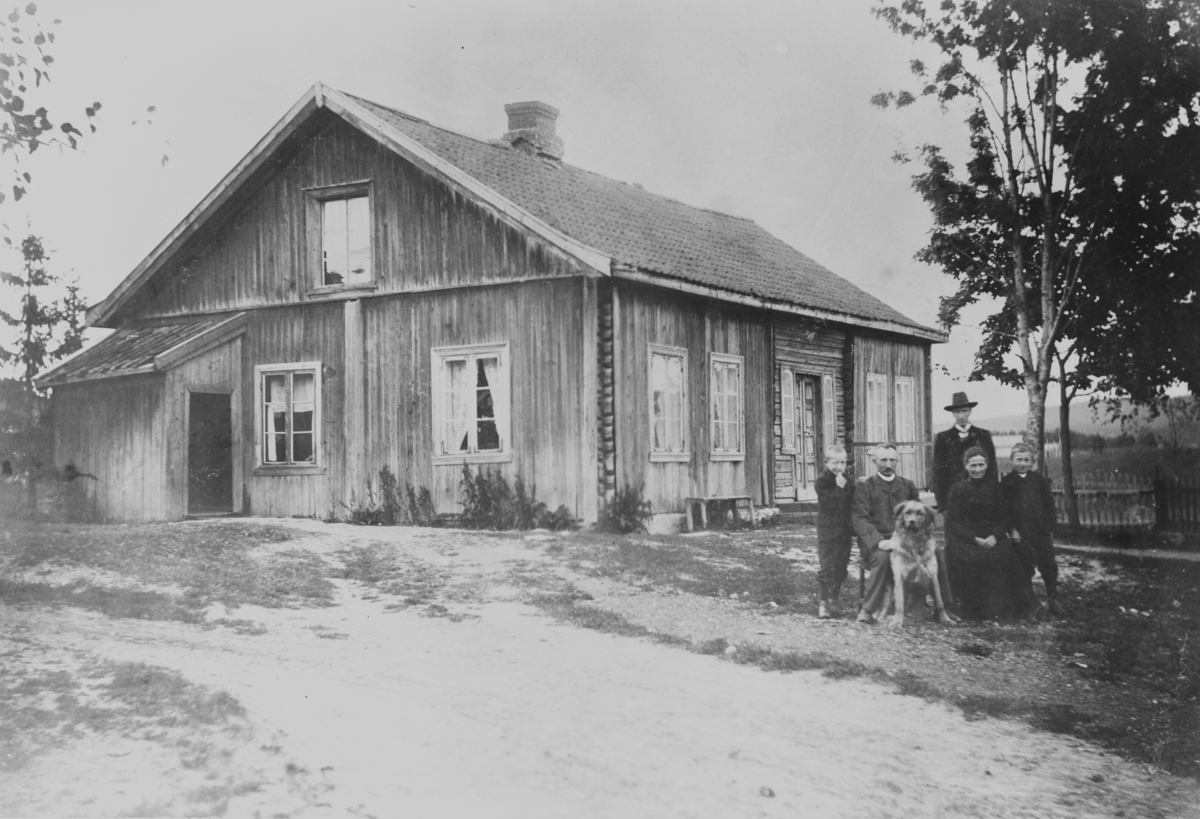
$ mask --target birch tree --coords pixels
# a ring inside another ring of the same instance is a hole
[[[920,160],[924,168],[912,181],[935,220],[928,244],[917,256],[957,279],[957,291],[942,300],[938,319],[952,329],[969,305],[993,299],[997,309],[982,323],[983,338],[970,379],[992,378],[1023,389],[1028,397],[1026,439],[1044,453],[1045,407],[1057,355],[1065,341],[1099,390],[1154,395],[1178,379],[1194,384],[1198,378],[1192,346],[1200,320],[1196,292],[1200,237],[1200,31],[1196,5],[1186,0],[1005,0],[929,3],[906,0],[873,10],[895,32],[933,46],[940,58],[937,67],[912,60],[916,89],[880,92],[871,101],[879,107],[906,106],[931,97],[946,110],[966,108],[966,174],[958,174],[940,146],[926,145],[900,161]]]

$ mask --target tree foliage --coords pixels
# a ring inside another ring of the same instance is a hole
[[[0,309],[0,322],[17,330],[17,341],[7,347],[0,345],[0,363],[14,365],[20,370],[22,382],[29,392],[33,392],[33,379],[45,365],[80,349],[83,343],[83,317],[87,307],[79,296],[77,284],[68,285],[65,295],[58,300],[47,297],[48,289],[59,280],[46,269],[47,255],[40,237],[30,234],[21,242],[22,269],[19,274],[0,270],[0,282],[19,289],[19,311],[14,314]]]
[[[871,102],[885,108],[933,97],[944,109],[962,104],[966,110],[968,162],[960,174],[937,145],[923,145],[917,154],[923,166],[913,183],[935,217],[929,243],[917,255],[957,279],[958,289],[942,301],[939,320],[950,329],[969,305],[993,298],[999,306],[985,321],[972,379],[988,377],[1025,389],[1029,399],[1027,436],[1038,445],[1043,442],[1045,400],[1057,352],[1067,343],[1076,362],[1071,389],[1093,387],[1147,400],[1178,379],[1200,385],[1194,351],[1200,339],[1200,308],[1196,296],[1200,233],[1200,10],[1190,1],[1118,2],[1111,0],[1005,0],[927,3],[908,0],[874,10],[897,33],[931,44],[941,56],[937,67],[913,60],[916,90],[878,93]]]
[[[19,274],[0,270],[0,281],[18,291],[19,297],[13,300],[3,299],[4,304],[14,301],[19,305],[15,314],[0,309],[0,322],[12,329],[16,341],[0,347],[0,363],[13,366],[20,372],[20,379],[0,379],[0,457],[24,470],[37,469],[47,461],[50,449],[50,440],[46,423],[46,399],[34,389],[33,379],[45,365],[72,353],[82,347],[85,306],[74,283],[69,284],[59,298],[53,298],[57,278],[46,269],[47,255],[40,237],[29,235],[20,244],[22,266]],[[2,241],[12,244],[7,237]]]
[[[11,190],[15,200],[23,198],[32,179],[30,172],[21,170],[19,159],[22,154],[31,154],[50,143],[76,148],[83,132],[70,121],[55,122],[46,107],[37,105],[38,90],[50,80],[50,69],[55,59],[50,52],[55,42],[54,28],[60,21],[56,20],[44,27],[36,18],[38,10],[36,4],[30,3],[22,8],[15,8],[6,15],[0,13],[0,155],[17,158]],[[83,114],[90,132],[96,131],[94,121],[102,105],[98,101],[84,109]],[[0,190],[0,204],[6,200],[6,194]]]

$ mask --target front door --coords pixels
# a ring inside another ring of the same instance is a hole
[[[201,393],[189,392],[188,496],[188,515],[233,513],[232,425],[231,420],[231,395],[226,393]]]
[[[783,409],[783,452],[794,460],[792,465],[794,500],[815,500],[815,483],[818,473],[818,430],[817,378],[785,368],[781,372]]]

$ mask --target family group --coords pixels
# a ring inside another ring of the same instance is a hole
[[[1057,571],[1052,536],[1056,513],[1048,479],[1034,469],[1034,450],[1025,443],[1017,443],[1010,452],[1011,470],[1001,480],[991,433],[970,423],[971,410],[978,404],[959,391],[945,409],[954,415],[955,425],[935,437],[933,487],[938,512],[944,517],[944,544],[937,544],[938,583],[943,601],[957,612],[951,619],[1010,620],[1057,614]],[[826,619],[838,615],[840,591],[847,575],[853,537],[857,537],[862,562],[868,573],[857,621],[872,624],[885,614],[893,579],[889,556],[898,505],[920,499],[916,484],[897,473],[900,458],[895,447],[885,443],[873,449],[874,475],[854,482],[847,475],[847,452],[843,446],[827,448],[825,468],[815,484],[818,498],[819,618]],[[1041,604],[1032,588],[1035,571],[1041,575],[1047,600]]]

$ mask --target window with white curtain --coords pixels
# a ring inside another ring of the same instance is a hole
[[[827,374],[822,376],[821,388],[822,402],[823,446],[828,447],[838,442],[837,430],[836,397],[834,376]]]
[[[744,458],[743,399],[743,357],[724,354],[710,353],[710,433],[711,439],[710,460],[739,460]]]
[[[690,457],[688,452],[687,373],[687,351],[684,349],[651,344],[649,350],[650,456],[651,461],[687,461]]]
[[[793,370],[787,366],[783,366],[780,373],[781,395],[781,452],[786,453],[794,453],[796,449],[796,412],[795,379]]]
[[[320,448],[320,383],[321,369],[319,361],[293,364],[256,366],[256,388],[259,410],[257,416],[259,466],[285,467],[298,466],[309,467],[318,465],[318,455]]]
[[[440,348],[432,350],[434,453],[434,462],[485,462],[511,459],[512,452],[509,433],[511,415],[509,357],[507,343]]]
[[[912,443],[916,442],[915,378],[898,376],[895,379],[895,416],[896,432],[895,437],[897,443]]]
[[[888,413],[887,386],[888,376],[883,374],[868,373],[866,377],[867,395],[866,400],[867,436],[871,444],[880,443],[889,441],[887,429]]]

